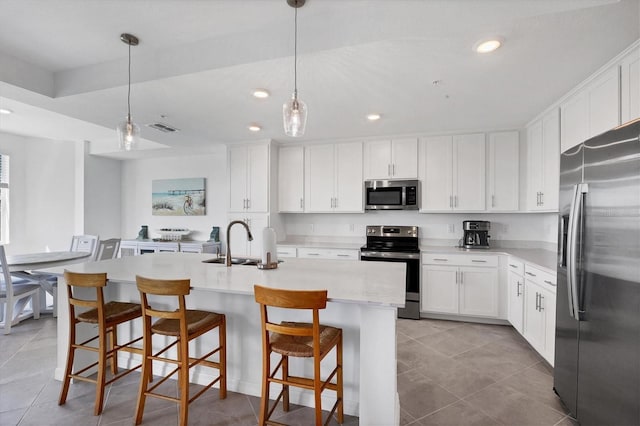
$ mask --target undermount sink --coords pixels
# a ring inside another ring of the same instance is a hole
[[[238,257],[230,259],[233,265],[257,265],[260,261],[259,259],[251,258]],[[204,260],[203,263],[225,264],[226,262],[225,257],[219,257],[221,258],[216,258]]]

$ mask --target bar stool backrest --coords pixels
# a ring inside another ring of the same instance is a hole
[[[136,276],[136,283],[141,296],[143,317],[145,322],[150,321],[152,317],[157,318],[176,319],[181,320],[181,325],[184,325],[186,332],[186,317],[185,319],[186,307],[185,296],[190,293],[190,279],[174,280],[164,280],[160,281],[139,276]],[[179,310],[170,310],[154,309],[149,302],[148,295],[163,296],[173,296],[178,298]]]
[[[67,291],[71,318],[75,318],[75,307],[92,308],[97,309],[98,319],[99,324],[104,324],[105,320],[103,288],[107,285],[107,273],[75,273],[65,270],[64,275],[65,281],[67,285]],[[95,288],[96,292],[96,299],[84,299],[74,296],[74,291],[72,287]]]

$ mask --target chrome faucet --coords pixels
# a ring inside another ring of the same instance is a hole
[[[226,266],[231,268],[232,264],[231,262],[230,241],[230,233],[231,227],[235,224],[240,224],[244,226],[247,232],[248,241],[252,241],[253,237],[248,225],[244,221],[238,220],[234,220],[229,223],[227,227],[226,236]]]

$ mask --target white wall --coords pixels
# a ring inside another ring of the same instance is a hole
[[[122,199],[121,194],[121,178],[122,168],[121,161],[89,154],[89,147],[85,145],[83,150],[84,158],[84,185],[83,189],[84,201],[84,234],[98,235],[101,239],[120,238],[121,234]]]
[[[6,246],[9,254],[43,251],[47,248],[51,250],[67,250],[75,228],[76,197],[75,192],[76,170],[76,144],[72,142],[30,138],[0,132],[0,152],[10,155],[10,243]]]
[[[492,241],[536,241],[553,244],[557,242],[557,213],[547,213],[487,214],[423,214],[409,211],[381,212],[383,211],[360,214],[286,214],[284,219],[287,238],[303,237],[342,236],[364,239],[366,225],[401,225],[420,226],[420,239],[435,240],[457,240],[462,237],[462,221],[467,220],[487,220],[491,222],[491,229],[490,233]]]
[[[136,238],[142,225],[149,225],[149,238],[159,237],[158,228],[187,228],[193,231],[189,237],[198,240],[208,240],[212,226],[219,226],[223,233],[227,222],[227,196],[228,192],[226,180],[226,147],[216,145],[212,154],[192,156],[131,160],[123,161],[121,185],[122,197],[122,213],[121,232],[122,238]],[[157,179],[188,178],[201,177],[206,178],[206,216],[152,216],[152,180]]]

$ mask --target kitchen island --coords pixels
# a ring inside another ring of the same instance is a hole
[[[106,291],[106,299],[139,302],[140,298],[135,283],[135,275],[161,279],[190,279],[192,288],[187,304],[190,309],[203,309],[224,313],[227,317],[227,381],[229,390],[260,397],[261,367],[261,342],[259,309],[253,298],[253,284],[288,289],[327,289],[329,302],[320,317],[322,323],[342,328],[344,337],[343,359],[344,371],[344,413],[359,416],[362,425],[391,425],[399,423],[399,409],[396,378],[396,310],[405,303],[405,265],[385,262],[356,262],[329,260],[288,259],[275,270],[260,270],[253,266],[238,265],[228,268],[222,264],[202,263],[212,258],[212,254],[170,253],[158,253],[76,265],[66,268],[71,271],[83,273],[106,272],[109,280]],[[55,376],[59,381],[63,377],[68,339],[68,316],[66,288],[60,276],[59,294],[58,341],[57,366]],[[307,392],[295,392],[291,389],[291,403],[313,406],[313,395]],[[118,330],[123,340],[129,335],[140,335],[142,326],[139,320]],[[308,375],[312,374],[312,364],[292,359],[290,368]],[[306,312],[288,311],[286,318],[307,321],[311,320]],[[206,372],[196,370],[192,378],[193,382],[204,384],[210,380]],[[120,360],[123,365],[134,365],[136,356],[125,353]],[[329,391],[323,398],[323,407],[330,407],[335,399]],[[88,359],[76,358],[76,365],[88,364]],[[216,336],[202,336],[211,340],[203,345],[214,344]],[[322,373],[325,378],[331,368],[328,364]],[[47,270],[61,275],[62,268]]]

